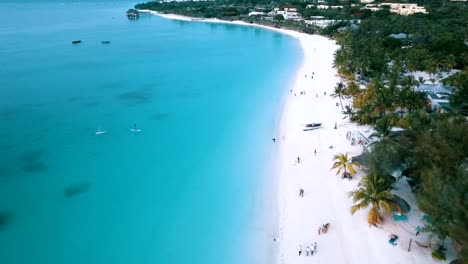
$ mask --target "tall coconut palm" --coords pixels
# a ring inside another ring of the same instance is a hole
[[[354,204],[351,208],[351,213],[353,214],[362,209],[372,206],[368,214],[368,223],[373,225],[381,222],[382,218],[380,212],[383,208],[390,215],[392,210],[400,211],[399,206],[395,202],[395,197],[386,187],[384,180],[375,174],[371,174],[363,178],[358,185],[358,189],[350,192],[349,197],[353,199]]]
[[[356,115],[356,111],[354,110],[352,106],[348,105],[347,104],[342,112],[345,116],[343,118],[344,120],[347,116],[348,117],[350,121],[354,121]]]
[[[339,98],[341,107],[343,111],[342,99],[344,98],[346,92],[345,85],[341,82],[339,83],[338,83],[334,90],[334,93],[330,95],[334,98]]]
[[[356,174],[356,172],[355,167],[359,167],[360,163],[356,161],[353,161],[351,157],[348,156],[348,153],[342,153],[334,156],[335,163],[333,165],[331,169],[338,169],[336,174],[338,175],[343,170],[344,174],[348,172],[352,175]]]
[[[381,143],[388,146],[395,145],[397,142],[397,135],[394,133],[392,133],[392,129],[391,120],[386,116],[383,117],[377,121],[374,127],[375,132],[373,132],[370,136],[371,139],[376,138]],[[372,144],[376,143],[378,141],[374,141]]]

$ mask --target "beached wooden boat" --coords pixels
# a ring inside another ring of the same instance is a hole
[[[77,44],[81,43],[81,40],[76,40],[72,41],[72,44]]]
[[[304,131],[307,131],[316,130],[321,128],[321,126],[318,126],[314,127],[306,127],[302,130]]]
[[[306,124],[305,126],[306,128],[315,127],[319,127],[323,124],[321,123],[309,123],[311,124]]]

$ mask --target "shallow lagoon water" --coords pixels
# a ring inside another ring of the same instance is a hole
[[[153,16],[145,16],[136,21],[128,21],[123,14],[133,3],[111,2],[25,2],[18,3],[0,3],[0,9],[9,11],[0,17],[0,160],[0,260],[7,263],[271,263],[272,239],[275,235],[275,176],[268,163],[274,162],[275,145],[271,142],[279,122],[283,100],[301,60],[299,43],[293,38],[270,31],[251,27],[169,20]],[[108,132],[99,136],[95,134],[98,128]],[[135,123],[141,132],[130,132]],[[81,39],[81,44],[73,45],[70,41]],[[111,44],[100,44],[104,40],[109,40]]]

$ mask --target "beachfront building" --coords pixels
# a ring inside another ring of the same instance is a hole
[[[425,7],[419,6],[417,4],[405,3],[383,3],[381,4],[367,4],[364,8],[372,11],[376,11],[381,10],[385,7],[389,8],[390,12],[405,16],[414,14],[419,13],[427,14]]]
[[[363,8],[366,9],[371,10],[373,12],[378,11],[382,9],[380,6],[381,5],[373,4],[368,4]]]
[[[324,28],[337,22],[337,20],[329,20],[317,19],[313,19],[311,20],[304,20],[304,22],[308,25],[313,25],[322,28]]]
[[[281,15],[283,16],[285,20],[296,20],[294,21],[302,20],[302,19],[301,15],[297,12],[297,8],[293,7],[286,7],[282,9],[278,8],[274,8],[270,13],[269,11],[268,16],[273,17],[276,15]]]
[[[319,5],[318,4],[317,9],[341,9],[344,7],[341,5]]]
[[[418,13],[422,13],[426,14],[427,13],[424,7],[420,6],[416,4],[404,3],[382,3],[381,6],[386,6],[390,7],[390,12],[399,14],[400,15],[410,15]]]
[[[443,113],[447,113],[451,112],[451,109],[449,100],[447,96],[442,94],[430,93],[427,94],[428,102],[428,107],[432,112]]]
[[[267,14],[263,12],[254,11],[249,13],[248,12],[248,16],[266,16]]]

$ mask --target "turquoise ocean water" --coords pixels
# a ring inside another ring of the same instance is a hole
[[[274,161],[275,145],[271,141],[279,122],[282,104],[293,76],[301,61],[299,43],[290,37],[257,28],[228,25],[174,21],[148,15],[136,21],[130,21],[122,14],[135,3],[127,2],[53,2],[27,1],[12,3],[0,2],[0,185],[0,264],[109,263],[204,263],[271,263],[275,246],[272,240],[275,235],[275,175],[268,163]],[[100,128],[108,133],[99,136],[94,133]],[[130,132],[135,123],[142,132]],[[81,39],[81,44],[72,46],[71,41]],[[100,44],[104,40],[110,40],[110,45]]]

